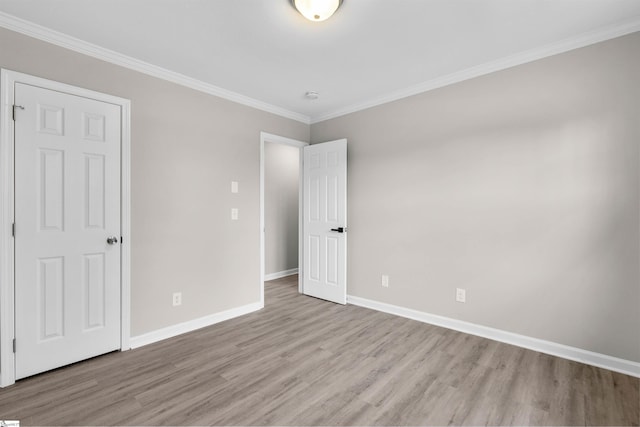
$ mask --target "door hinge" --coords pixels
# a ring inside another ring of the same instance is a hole
[[[25,109],[24,106],[17,105],[13,105],[13,113],[12,117],[13,121],[15,121],[16,115],[16,109],[20,109],[23,110]]]
[[[120,243],[123,244],[123,238],[121,235],[120,239]]]
[[[12,237],[15,237],[15,223],[12,223]]]
[[[16,353],[16,339],[14,338],[12,342],[13,352],[14,353]]]

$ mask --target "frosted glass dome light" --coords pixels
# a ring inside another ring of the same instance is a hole
[[[292,0],[295,7],[303,16],[309,20],[316,22],[323,21],[332,16],[342,3],[342,0]]]

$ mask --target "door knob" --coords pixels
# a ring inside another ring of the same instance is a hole
[[[331,231],[334,231],[339,233],[343,233],[347,230],[343,227],[340,227],[336,228],[332,228]]]
[[[118,238],[116,236],[112,236],[107,238],[107,242],[109,245],[113,245],[117,243],[118,243]]]

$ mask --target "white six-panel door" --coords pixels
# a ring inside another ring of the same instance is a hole
[[[16,347],[15,362],[16,380],[120,348],[120,238],[121,234],[120,193],[121,106],[24,84],[16,83],[15,88],[15,214],[15,325]],[[108,244],[107,239],[112,236],[118,239]]]
[[[303,235],[304,246],[303,279],[303,292],[308,295],[346,305],[346,278],[347,256],[346,244],[347,210],[347,140],[343,140],[316,144],[304,147],[303,179],[304,190],[303,210],[304,214]]]

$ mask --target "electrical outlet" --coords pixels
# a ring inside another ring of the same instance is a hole
[[[466,301],[466,289],[456,288],[456,301],[458,302],[465,303]]]
[[[382,287],[389,287],[389,276],[387,275],[382,275],[381,279],[381,283]]]
[[[232,208],[231,211],[231,219],[234,220],[238,220],[239,210],[236,208]]]
[[[181,292],[175,292],[177,293],[173,293],[173,295],[172,302],[173,306],[180,306],[182,303],[182,296]]]

